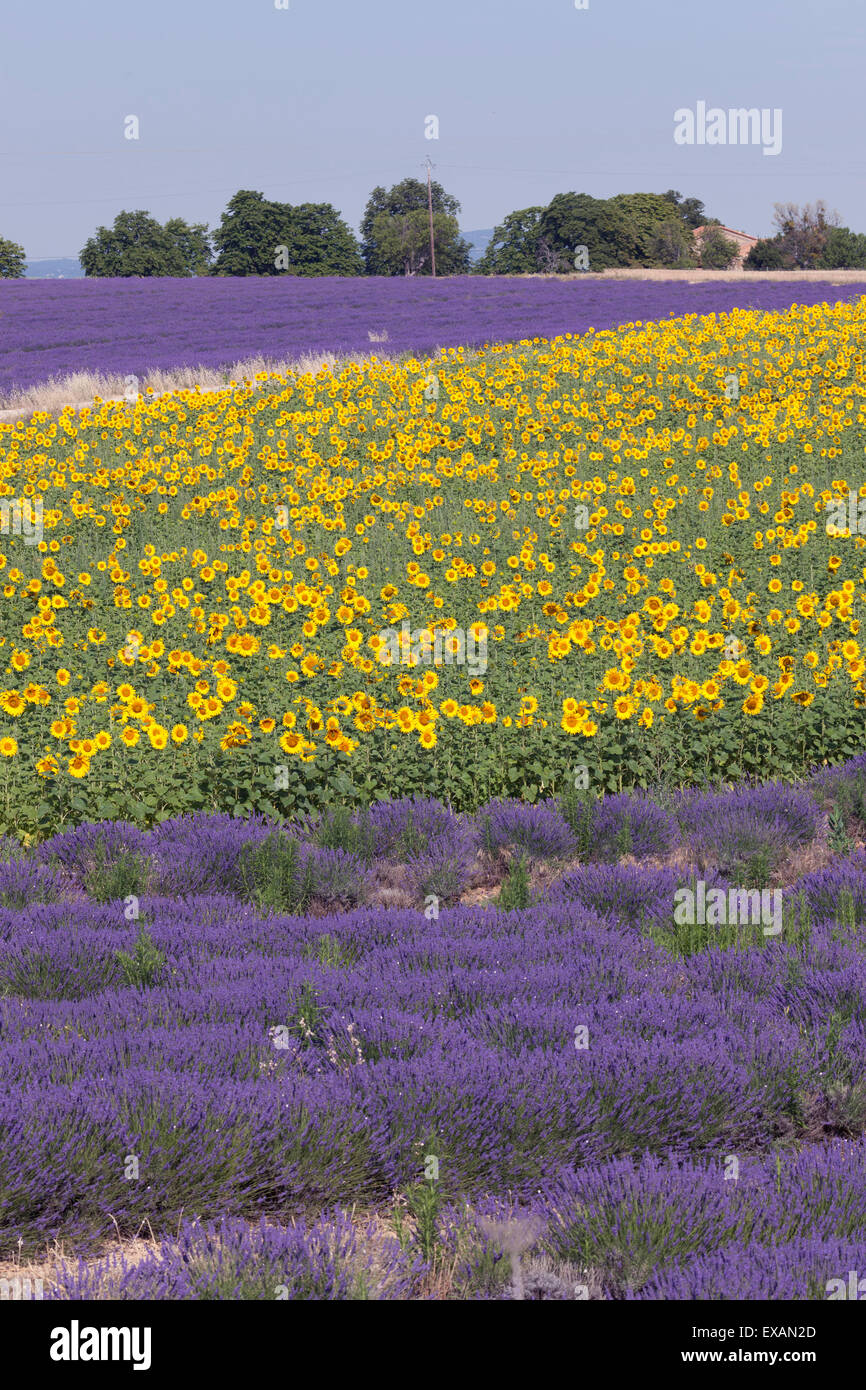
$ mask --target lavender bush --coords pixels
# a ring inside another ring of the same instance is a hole
[[[666,811],[646,797],[624,793],[603,798],[595,810],[592,826],[592,840],[589,851],[590,858],[611,861],[628,854],[638,860],[669,854],[677,838],[676,822]]]
[[[524,853],[529,860],[563,857],[573,851],[575,842],[573,834],[555,803],[540,802],[534,805],[522,802],[497,799],[480,808],[476,815],[478,845],[493,855],[505,848]]]
[[[423,1271],[422,1262],[405,1257],[393,1239],[376,1249],[359,1249],[358,1231],[344,1215],[307,1225],[302,1221],[286,1230],[263,1221],[253,1224],[229,1218],[204,1224],[184,1220],[175,1239],[164,1241],[134,1267],[115,1255],[92,1265],[64,1266],[49,1298],[60,1301],[81,1299],[264,1300],[342,1301],[357,1298],[409,1298]]]
[[[689,853],[699,865],[713,864],[734,881],[745,882],[751,865],[757,864],[767,876],[785,852],[805,845],[815,836],[819,817],[818,809],[809,793],[779,783],[726,793],[700,794],[683,793],[677,801],[677,814]]]
[[[808,914],[808,928],[755,939],[740,950],[707,945],[676,959],[635,928],[664,923],[681,873],[643,865],[585,864],[563,876],[544,900],[519,912],[443,905],[434,926],[417,906],[275,916],[238,895],[238,862],[277,831],[265,822],[193,817],[155,828],[141,846],[123,825],[108,842],[118,854],[145,849],[163,882],[185,869],[177,890],[147,893],[139,920],[127,921],[122,901],[95,902],[84,889],[96,826],[0,866],[14,901],[0,908],[0,989],[3,1083],[0,1092],[0,1245],[34,1255],[55,1239],[86,1256],[112,1235],[132,1236],[149,1222],[162,1244],[138,1271],[113,1264],[65,1273],[59,1296],[119,1293],[120,1297],[266,1297],[276,1271],[288,1298],[425,1297],[565,1299],[578,1283],[599,1298],[821,1296],[827,1281],[855,1268],[866,1220],[866,1094],[861,1075],[866,1023],[866,855],[854,854],[793,884],[786,898]],[[809,837],[819,810],[807,793],[776,787],[679,802],[689,835],[742,824],[743,808],[779,846]],[[435,848],[471,846],[473,829],[436,802],[421,800],[374,808],[370,821],[390,862],[419,875]],[[403,1250],[371,1248],[340,1214],[289,1232],[275,1228],[293,1212],[388,1211],[401,1193]],[[296,838],[297,850],[324,895],[363,879],[362,860]],[[139,1178],[124,1174],[124,1155],[135,1155]]]

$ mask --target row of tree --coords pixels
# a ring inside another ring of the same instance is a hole
[[[221,275],[384,276],[432,274],[430,220],[437,275],[593,272],[615,267],[727,268],[739,258],[737,244],[725,236],[718,219],[706,217],[702,201],[677,192],[620,194],[605,200],[581,193],[557,194],[549,204],[513,211],[497,226],[482,258],[473,267],[470,244],[461,236],[457,218],[461,203],[433,180],[429,207],[427,185],[411,177],[389,189],[374,188],[360,224],[360,242],[331,203],[289,205],[266,199],[260,191],[240,190],[231,198],[216,230],[175,217],[162,225],[145,211],[120,212],[111,228],[99,227],[79,255],[86,276],[100,277]],[[758,241],[745,261],[747,269],[866,267],[866,236],[849,231],[820,201],[801,210],[794,204],[776,204],[776,236]],[[23,248],[0,238],[0,277],[23,277],[26,262]]]
[[[749,253],[743,265],[750,269],[826,269],[866,267],[866,236],[841,225],[838,213],[828,211],[822,200],[801,208],[792,203],[775,204],[774,224],[777,229],[774,237],[759,240]]]
[[[476,269],[483,274],[566,273],[575,269],[601,270],[613,267],[685,267],[725,268],[737,260],[738,245],[723,236],[718,220],[706,217],[701,200],[683,197],[674,189],[662,194],[645,193],[621,194],[603,201],[586,194],[567,193],[556,195],[546,207],[536,206],[513,212],[493,231],[493,236]],[[697,247],[693,233],[700,225],[709,228]]]

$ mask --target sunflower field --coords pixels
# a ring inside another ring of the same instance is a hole
[[[283,815],[419,792],[468,811],[499,793],[532,801],[578,783],[599,790],[793,775],[863,749],[866,660],[858,639],[866,586],[859,500],[866,499],[866,299],[771,312],[743,311],[622,325],[620,329],[360,364],[308,376],[268,376],[217,392],[188,391],[0,425],[0,657],[0,830],[40,834],[65,822],[120,816],[144,824],[200,808]],[[385,659],[383,631],[438,634],[445,659]],[[483,668],[454,656],[471,642],[486,652]]]

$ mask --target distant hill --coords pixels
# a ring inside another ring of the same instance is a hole
[[[477,261],[484,253],[493,235],[493,229],[485,229],[465,232],[462,233],[463,237],[469,242],[472,248],[472,254],[471,258],[473,262]]]
[[[25,269],[25,278],[83,278],[84,273],[77,258],[61,258],[57,259],[38,259],[27,261]]]

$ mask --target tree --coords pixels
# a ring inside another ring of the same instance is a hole
[[[102,277],[163,276],[183,276],[190,273],[186,268],[177,242],[160,224],[145,211],[137,210],[132,212],[122,211],[116,216],[113,228],[98,227],[95,235],[88,240],[79,257],[86,276]]]
[[[26,265],[24,248],[18,244],[0,237],[0,278],[24,278]]]
[[[787,260],[794,267],[804,269],[817,268],[827,243],[831,230],[839,225],[838,213],[828,213],[823,200],[819,200],[813,205],[807,204],[801,209],[794,203],[775,204],[774,222],[778,230],[776,238],[783,260]]]
[[[211,270],[212,274],[223,276],[276,275],[277,247],[288,244],[289,232],[289,219],[287,209],[281,205],[267,201],[262,192],[240,189],[229,201],[212,239],[218,254]]]
[[[332,205],[307,203],[287,208],[289,229],[286,244],[289,273],[301,276],[357,276],[364,274],[364,266],[357,241],[352,231]]]
[[[661,196],[672,204],[678,215],[687,227],[693,230],[700,226],[710,224],[718,224],[718,219],[705,217],[703,202],[695,197],[683,198],[678,190],[668,190]]]
[[[543,206],[535,206],[509,213],[501,224],[495,227],[489,244],[476,266],[476,274],[508,274],[535,273],[540,269],[539,256],[539,230],[541,218],[545,210]]]
[[[646,264],[684,269],[694,266],[692,240],[685,225],[678,221],[666,219],[659,226],[649,241],[648,250],[648,260]]]
[[[363,267],[357,242],[350,228],[330,204],[305,204],[294,206],[266,200],[261,192],[240,190],[229,202],[214,236],[218,254],[210,273],[221,276],[274,275],[287,273],[300,276],[351,276],[363,274]]]
[[[563,273],[574,272],[577,247],[586,247],[591,271],[628,264],[628,246],[631,240],[630,230],[626,228],[624,237],[622,222],[606,201],[596,199],[587,194],[566,193],[556,195],[543,213],[539,223],[539,253],[543,269]]]
[[[371,193],[360,226],[362,252],[368,275],[390,275],[414,273],[430,274],[429,253],[423,263],[418,252],[409,258],[418,261],[416,270],[406,270],[407,248],[413,244],[421,213],[428,218],[428,196],[426,182],[409,178],[387,190],[378,185]],[[467,274],[471,268],[471,246],[460,235],[457,219],[461,204],[435,180],[431,184],[431,199],[434,216],[434,243],[437,274]],[[383,218],[400,219],[391,226]],[[426,233],[429,242],[429,219]]]
[[[207,274],[213,257],[213,253],[206,224],[187,224],[185,220],[180,218],[173,218],[166,222],[164,229],[174,244],[184,268],[184,274],[190,276]]]
[[[691,238],[684,222],[668,199],[661,195],[649,193],[618,194],[607,201],[620,226],[620,241],[629,263],[636,266],[667,265],[685,265],[690,263]]]
[[[739,260],[739,248],[737,243],[725,236],[718,226],[709,225],[700,240],[700,266],[704,269],[727,269]]]
[[[759,239],[749,252],[744,261],[744,268],[750,270],[773,270],[787,268],[777,237],[772,239]]]
[[[866,235],[852,232],[848,227],[834,227],[829,231],[824,249],[819,259],[820,268],[836,269],[841,268],[866,268]]]
[[[373,223],[372,234],[375,239],[379,263],[385,267],[384,273],[410,275],[431,273],[429,217],[427,211],[416,211],[398,215],[380,214]],[[456,219],[443,213],[433,213],[433,232],[437,274],[463,273],[462,264],[455,268],[447,249],[459,235]]]

